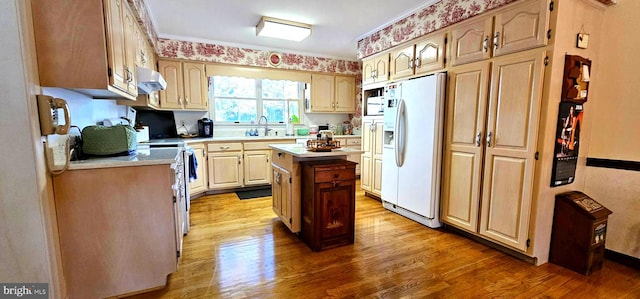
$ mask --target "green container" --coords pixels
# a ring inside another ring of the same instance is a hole
[[[104,156],[113,155],[123,155],[135,151],[137,142],[136,139],[136,132],[130,125],[118,125],[109,127],[97,125],[99,126],[87,126],[82,131],[82,137],[83,143],[82,147],[83,153],[91,155],[100,155]]]
[[[307,128],[298,128],[297,131],[297,135],[300,136],[308,135],[309,133],[309,129]]]

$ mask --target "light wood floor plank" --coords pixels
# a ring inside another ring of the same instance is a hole
[[[183,256],[178,271],[168,277],[168,285],[164,289],[137,295],[129,298],[483,298],[490,297],[513,298],[640,298],[640,271],[605,259],[603,269],[587,277],[553,264],[535,266],[448,231],[430,229],[384,209],[378,201],[364,196],[363,191],[357,190],[355,244],[314,253],[294,234],[290,233],[272,212],[270,197],[241,200],[233,193],[206,196],[192,201],[191,230],[184,240]]]

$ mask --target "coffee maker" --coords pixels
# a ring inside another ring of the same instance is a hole
[[[201,137],[212,137],[213,135],[213,121],[207,118],[203,118],[198,120],[198,135]]]

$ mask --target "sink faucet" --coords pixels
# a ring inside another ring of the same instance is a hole
[[[259,120],[258,123],[258,125],[260,125],[263,118],[265,122],[264,125],[264,136],[268,136],[268,132],[272,130],[268,128],[268,120],[266,116],[262,115]]]

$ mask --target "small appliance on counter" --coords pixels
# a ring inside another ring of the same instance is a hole
[[[126,155],[135,152],[137,142],[135,129],[133,127],[126,125],[117,125],[108,127],[107,126],[87,126],[82,131],[82,150],[84,154],[99,156],[115,156]]]
[[[203,118],[198,120],[198,135],[201,137],[212,137],[213,135],[213,121],[207,118]]]

